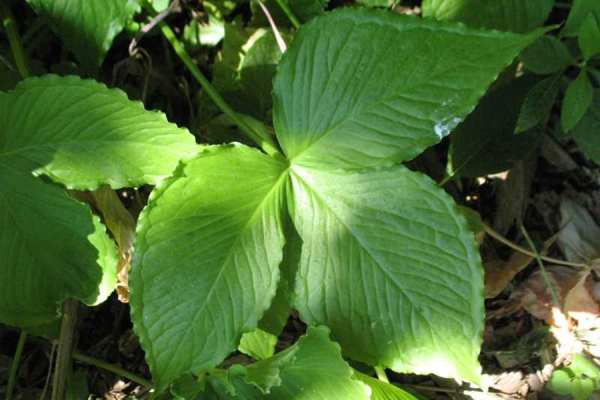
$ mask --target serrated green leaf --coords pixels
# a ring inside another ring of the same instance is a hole
[[[238,348],[239,351],[256,359],[257,360],[262,360],[273,356],[275,351],[275,347],[277,343],[277,336],[258,328],[251,332],[244,333],[241,338]]]
[[[456,130],[452,137],[450,152],[452,171],[456,176],[474,177],[487,175],[510,169],[514,163],[527,157],[531,152],[535,150],[542,137],[542,130],[535,129],[516,135],[515,132],[516,126],[525,97],[535,82],[529,75],[489,92],[481,101],[477,107]]]
[[[326,172],[293,165],[290,174],[294,199],[291,207],[295,225],[304,242],[300,267],[296,283],[295,304],[303,320],[311,324],[327,325],[347,356],[370,364],[388,367],[398,372],[429,373],[478,382],[480,369],[477,359],[483,324],[483,274],[473,235],[449,196],[427,177],[400,166],[354,172],[344,171]]]
[[[535,39],[539,33],[524,36],[508,33],[473,30],[460,25],[425,20],[373,9],[342,9],[317,18],[302,27],[281,62],[274,84],[274,122],[276,133],[288,158],[295,163],[306,166],[355,168],[408,160],[442,139],[470,112],[487,87],[521,50]]]
[[[564,28],[562,29],[561,34],[565,36],[574,36],[578,35],[581,26],[588,15],[592,14],[600,18],[600,3],[596,0],[573,0],[571,10]]]
[[[27,0],[37,14],[46,19],[52,28],[66,45],[75,55],[84,68],[90,71],[94,71],[99,67],[116,36],[139,9],[138,0],[107,0],[99,1],[77,0]]]
[[[572,135],[581,150],[587,158],[600,165],[600,91],[596,90],[594,93],[594,98],[592,104],[585,115],[572,131]]]
[[[338,345],[329,339],[329,330],[324,327],[309,327],[308,333],[304,336],[292,347],[270,359],[258,362],[247,367],[248,372],[245,378],[247,382],[256,384],[265,389],[266,394],[260,398],[276,400],[328,400],[332,399],[357,400],[368,399],[368,387],[352,377],[353,371],[343,359]],[[278,371],[278,379],[274,379],[274,371]]]
[[[520,58],[526,68],[531,71],[538,74],[551,74],[560,72],[576,61],[573,58],[565,44],[555,37],[548,35],[544,35],[527,48],[521,53]]]
[[[145,111],[141,103],[131,102],[123,92],[108,88],[92,80],[83,80],[77,77],[61,77],[49,75],[41,78],[31,78],[21,82],[13,92],[0,93],[0,125],[6,129],[0,137],[0,159],[7,163],[19,163],[22,167],[39,174],[45,174],[53,180],[73,189],[90,190],[98,188],[103,183],[115,188],[137,186],[144,184],[155,184],[172,173],[180,159],[193,156],[197,151],[193,137],[185,131],[168,122],[163,114]]]
[[[371,391],[370,400],[418,400],[418,398],[397,386],[387,383],[381,381],[359,372],[355,371],[355,376],[370,387]]]
[[[600,53],[600,15],[589,14],[583,21],[579,31],[578,40],[579,45],[585,60],[588,60],[599,53]]]
[[[562,75],[558,74],[542,80],[534,85],[527,94],[521,108],[515,132],[522,133],[539,126],[544,126],[548,120],[560,88],[561,76]]]
[[[92,304],[106,296],[106,290],[113,290],[115,281],[116,259],[114,244],[110,244],[104,228],[92,215],[88,207],[69,198],[63,190],[51,184],[47,184],[0,158],[0,253],[2,257],[0,268],[0,322],[22,327],[44,324],[52,321],[60,315],[60,305],[66,298],[75,298]],[[99,285],[104,289],[102,294],[99,290]]]
[[[522,32],[527,32],[543,24],[553,7],[555,0],[530,0],[524,1],[516,0],[423,0],[422,11],[424,17],[433,17],[439,20],[446,20],[459,21],[471,26],[496,29],[505,31]]]
[[[566,91],[563,101],[561,112],[561,127],[564,132],[568,132],[575,127],[586,113],[592,103],[594,90],[586,70],[582,69],[578,76],[569,86]]]
[[[253,330],[275,294],[284,241],[281,218],[286,165],[253,149],[240,145],[211,147],[181,167],[176,177],[157,187],[140,218],[132,272],[130,278],[132,318],[158,388],[163,390],[166,385],[182,375],[214,367],[236,348],[242,333]]]

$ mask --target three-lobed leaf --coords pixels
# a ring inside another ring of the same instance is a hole
[[[299,271],[295,279],[294,304],[305,322],[329,326],[346,356],[401,371],[428,373],[475,381],[479,379],[478,355],[483,318],[483,277],[473,236],[451,199],[428,178],[392,163],[409,160],[431,145],[440,141],[471,111],[492,81],[540,32],[527,35],[476,30],[460,25],[419,19],[366,9],[347,9],[320,16],[301,27],[279,65],[273,91],[275,131],[289,161],[281,161],[242,146],[212,148],[183,165],[176,177],[157,189],[142,216],[131,283],[133,319],[159,389],[183,375],[213,368],[235,349],[242,334],[255,328],[275,293],[284,242],[281,214],[286,201],[302,243]],[[274,333],[282,326],[276,321]]]

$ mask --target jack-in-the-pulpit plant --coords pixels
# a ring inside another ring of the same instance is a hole
[[[300,28],[278,67],[273,94],[273,124],[282,153],[270,154],[239,144],[206,147],[195,157],[181,163],[173,177],[157,185],[139,221],[131,279],[131,315],[159,391],[191,374],[201,375],[217,366],[237,347],[243,334],[257,328],[272,330],[273,313],[293,307],[309,326],[327,326],[347,358],[401,372],[427,373],[478,382],[480,373],[478,360],[484,316],[482,270],[476,244],[453,200],[429,178],[402,165],[445,137],[471,111],[497,75],[542,32],[524,35],[472,29],[459,24],[438,22],[366,9],[345,9],[318,17]],[[346,394],[328,394],[317,390],[327,376],[325,371],[303,386],[300,372],[317,374],[319,356],[325,357],[327,347],[340,361],[338,348],[328,340],[326,328],[314,327],[294,348],[229,375],[242,377],[253,386],[233,385],[228,394],[252,399],[258,386],[264,398],[286,398],[312,388],[308,398],[369,398],[361,383],[371,379],[332,366],[330,383],[338,376]]]

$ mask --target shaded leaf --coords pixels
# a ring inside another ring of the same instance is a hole
[[[99,67],[111,45],[113,40],[126,24],[140,8],[138,2],[134,0],[105,0],[100,2],[83,0],[26,0],[39,15],[47,20],[52,28],[66,45],[75,55],[84,68],[90,71],[94,71]]]
[[[558,74],[541,80],[537,83],[529,90],[521,107],[516,127],[516,133],[522,133],[539,126],[545,126],[550,116],[551,111],[559,92],[560,87],[561,75]]]
[[[561,202],[560,206],[561,222],[561,229],[558,234],[558,243],[567,260],[573,262],[582,262],[586,263],[594,259],[600,258],[600,228],[587,210],[570,199],[565,198]]]
[[[130,278],[132,320],[159,390],[182,375],[214,367],[236,348],[242,333],[253,330],[275,295],[284,241],[281,217],[285,164],[266,156],[258,151],[241,145],[211,147],[181,167],[175,178],[158,186],[140,217],[133,266]]]
[[[423,0],[422,11],[424,17],[433,17],[439,20],[446,20],[459,21],[474,27],[492,28],[505,31],[526,32],[542,25],[548,16],[554,4],[554,0],[529,0],[525,1],[503,0]]]
[[[30,326],[48,323],[59,317],[61,302],[68,298],[75,298],[93,305],[107,296],[114,287],[116,279],[116,257],[114,245],[106,235],[105,228],[92,215],[88,207],[69,198],[63,190],[51,184],[47,184],[25,172],[20,171],[0,158],[0,251],[3,260],[0,270],[0,321],[14,326]]]
[[[586,113],[572,131],[572,135],[581,150],[587,158],[600,165],[600,135],[598,134],[600,131],[600,91],[595,90],[593,96],[593,101]]]
[[[525,97],[534,84],[530,77],[525,77],[516,80],[504,86],[491,91],[482,99],[477,107],[456,130],[451,139],[450,155],[453,173],[458,176],[474,177],[497,173],[511,168],[515,162],[525,159],[531,152],[535,150],[541,139],[541,130],[536,129],[516,135],[515,131],[517,122]]]
[[[583,54],[585,60],[588,60],[599,53],[600,53],[600,15],[588,14],[588,16],[584,19],[579,31],[578,39],[580,48]]]
[[[569,86],[566,91],[561,110],[561,125],[563,132],[569,132],[577,125],[586,113],[593,101],[594,90],[591,82],[585,69],[582,69],[578,76]]]
[[[600,16],[600,2],[593,0],[573,0],[571,10],[564,28],[562,29],[561,34],[565,36],[577,36],[584,21],[590,14],[598,17]]]
[[[521,53],[520,58],[526,68],[531,71],[538,74],[552,74],[562,71],[575,62],[566,45],[554,36],[548,35],[544,35],[538,39]]]

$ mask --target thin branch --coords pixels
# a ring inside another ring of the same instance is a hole
[[[486,233],[499,242],[511,248],[516,251],[535,258],[537,254],[524,248],[506,238],[489,226],[483,222],[483,226]],[[543,256],[538,254],[539,258],[544,261],[560,265],[568,266],[578,268],[586,268],[588,265],[580,263],[575,263],[557,259],[551,257]]]
[[[74,360],[93,366],[103,369],[110,372],[114,374],[125,378],[149,389],[153,386],[151,382],[141,377],[118,366],[83,354],[78,352],[73,352],[72,356]]]
[[[71,361],[73,346],[74,335],[76,326],[77,317],[77,313],[79,305],[78,301],[73,299],[68,299],[64,302],[63,309],[63,314],[59,339],[52,389],[52,400],[64,400],[66,391],[66,380],[71,367]]]
[[[18,371],[22,354],[27,336],[27,334],[23,329],[20,333],[14,357],[11,364],[6,392],[6,400],[11,400],[12,398],[13,392],[16,385]]]
[[[26,57],[18,31],[14,17],[9,7],[4,1],[0,1],[0,17],[2,22],[2,26],[6,32],[15,63],[20,75],[24,79],[31,75],[28,65],[27,57]]]

